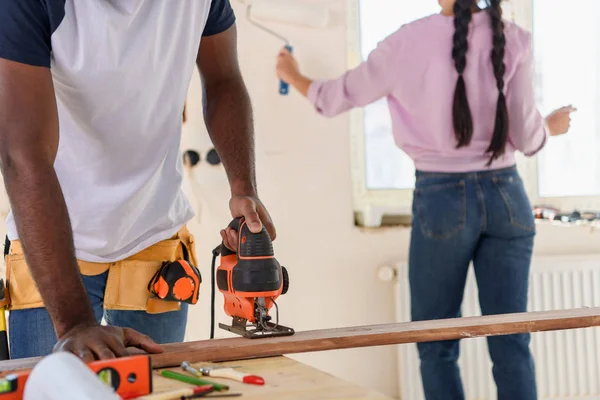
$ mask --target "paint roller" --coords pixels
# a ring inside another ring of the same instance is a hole
[[[287,38],[264,25],[264,23],[271,21],[291,25],[296,25],[304,27],[317,28],[325,28],[329,22],[329,8],[322,5],[307,4],[297,0],[257,0],[246,6],[246,15],[249,22],[253,25],[284,42],[286,49],[291,53],[293,48]],[[281,80],[279,90],[280,95],[287,95],[289,92],[289,85]]]

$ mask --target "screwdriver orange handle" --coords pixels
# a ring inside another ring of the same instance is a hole
[[[264,385],[264,379],[258,376],[250,374],[245,374],[235,370],[231,368],[219,368],[217,369],[212,369],[208,371],[208,375],[212,377],[229,379],[232,380],[249,384]]]

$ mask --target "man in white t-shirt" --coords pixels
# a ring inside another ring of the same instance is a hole
[[[187,317],[185,304],[153,304],[147,291],[148,279],[162,263],[185,252],[181,248],[193,248],[193,240],[184,227],[194,214],[181,190],[182,168],[180,149],[182,113],[191,76],[197,66],[203,79],[205,120],[211,138],[227,172],[232,194],[230,206],[233,217],[245,216],[252,230],[259,231],[263,223],[274,239],[275,233],[270,217],[257,197],[254,169],[253,121],[250,102],[237,62],[235,17],[228,0],[0,0],[0,163],[12,210],[8,218],[7,276],[11,298],[9,322],[12,358],[46,355],[54,349],[71,351],[86,360],[126,355],[127,346],[136,346],[151,352],[162,351],[156,343],[183,341]],[[229,229],[220,232],[227,245],[235,246],[235,233]],[[103,317],[109,326],[99,325]]]

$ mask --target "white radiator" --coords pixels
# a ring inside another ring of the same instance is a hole
[[[600,328],[533,333],[531,348],[535,357],[539,399],[600,400]],[[600,255],[596,256],[558,257],[534,257],[530,282],[529,311],[535,311],[600,306]],[[461,341],[460,367],[467,400],[496,400],[496,390],[491,371],[492,366],[488,355],[485,337]],[[400,387],[401,400],[424,400],[420,377],[418,356],[415,344],[398,346],[399,355]],[[410,321],[410,305],[407,263],[399,263],[397,267],[396,301],[398,322]],[[471,267],[466,287],[462,310],[463,316],[480,316],[477,287]]]

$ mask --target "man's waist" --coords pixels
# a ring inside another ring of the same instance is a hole
[[[161,313],[180,309],[179,302],[163,301],[155,297],[148,289],[148,285],[165,262],[171,262],[185,258],[189,255],[189,261],[195,266],[196,256],[193,237],[184,226],[179,231],[166,239],[153,244],[120,261],[96,263],[82,260],[78,260],[78,264],[81,274],[88,276],[96,276],[107,272],[106,285],[104,292],[104,308],[114,310],[130,310],[145,311],[149,313]],[[24,256],[21,244],[17,239],[10,244],[9,253],[5,258],[7,283],[9,289],[10,309],[17,310],[44,307],[44,302],[33,278]]]
[[[111,265],[119,261],[145,261],[168,260],[173,260],[177,258],[177,254],[180,250],[181,237],[187,241],[191,236],[185,224],[183,227],[176,229],[175,234],[169,234],[167,239],[153,240],[154,243],[146,246],[142,244],[136,247],[133,254],[125,256],[118,260],[110,261],[99,261],[101,262],[88,261],[77,257],[78,264],[83,275],[87,275],[91,276],[100,274],[108,270]],[[17,239],[10,242],[9,254],[15,256],[23,255],[23,250],[21,241]],[[142,247],[142,249],[138,251],[137,247]]]

